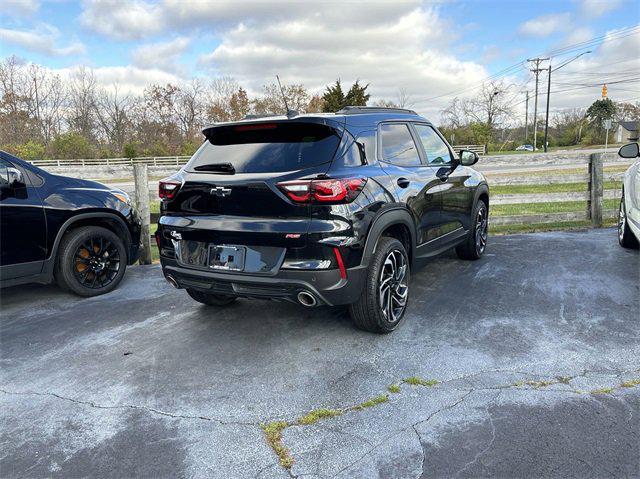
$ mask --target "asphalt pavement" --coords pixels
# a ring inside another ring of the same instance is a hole
[[[49,286],[31,285],[1,291],[0,468],[1,477],[195,477],[238,478],[341,477],[345,478],[488,477],[630,477],[640,475],[640,256],[618,246],[614,229],[491,237],[485,257],[477,262],[461,261],[451,253],[423,265],[412,274],[410,307],[401,328],[384,337],[355,330],[343,309],[305,309],[289,303],[241,300],[224,309],[212,309],[192,301],[184,291],[174,290],[165,282],[157,265],[131,267],[118,290],[97,298],[81,299]]]

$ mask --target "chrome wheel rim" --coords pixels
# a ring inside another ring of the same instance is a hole
[[[486,208],[483,204],[479,210],[477,214],[476,222],[475,227],[475,235],[476,251],[480,256],[484,251],[486,246],[488,234],[488,217]]]
[[[120,260],[119,253],[116,246],[108,240],[100,236],[88,238],[77,249],[74,256],[74,262],[73,267],[74,275],[79,283],[83,286],[92,289],[98,289],[108,285],[117,277],[120,267]]]
[[[618,229],[619,241],[623,241],[625,229],[626,227],[626,216],[624,206],[624,197],[622,197],[620,203],[618,221]]]
[[[386,320],[392,323],[397,322],[402,316],[406,307],[408,296],[408,265],[405,255],[399,249],[394,249],[388,254],[383,263],[380,274],[378,287],[379,305]]]

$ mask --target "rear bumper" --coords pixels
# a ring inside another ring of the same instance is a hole
[[[187,268],[180,265],[173,259],[162,257],[161,262],[165,277],[171,277],[180,288],[188,288],[210,293],[227,294],[243,297],[284,300],[298,303],[297,295],[301,292],[308,292],[316,298],[318,305],[343,305],[355,302],[359,297],[363,288],[366,274],[366,267],[360,266],[347,270],[347,279],[342,279],[338,269],[324,270],[288,270],[282,269],[275,275],[250,275],[238,273],[206,271]]]

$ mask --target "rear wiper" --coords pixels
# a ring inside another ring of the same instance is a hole
[[[209,164],[201,165],[194,167],[194,171],[203,171],[214,172],[231,175],[235,174],[235,169],[231,163],[215,163],[213,164]]]

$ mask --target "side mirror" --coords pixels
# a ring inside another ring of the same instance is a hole
[[[620,148],[618,153],[620,157],[625,158],[632,159],[640,156],[640,151],[638,143],[632,143],[625,145]]]
[[[471,166],[475,164],[479,160],[479,156],[474,152],[469,150],[461,150],[459,155],[460,157],[460,164],[464,166]]]

